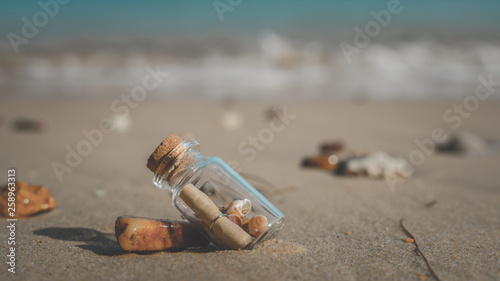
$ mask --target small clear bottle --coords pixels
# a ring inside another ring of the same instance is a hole
[[[212,225],[207,225],[179,196],[186,185],[191,184],[205,194],[222,212],[235,200],[250,200],[252,209],[244,216],[247,221],[252,218],[264,216],[267,220],[267,227],[261,232],[252,235],[251,241],[243,249],[253,249],[262,242],[274,237],[284,224],[284,216],[275,206],[219,157],[204,157],[199,150],[199,144],[194,138],[183,141],[175,135],[174,142],[171,136],[164,141],[152,155],[150,159],[157,153],[155,162],[151,167],[148,159],[148,167],[155,173],[153,182],[158,188],[170,190],[172,195],[172,204],[179,210],[182,215],[214,244],[221,249],[233,249],[212,230]],[[159,153],[160,147],[170,139],[170,143],[165,144],[168,148]]]

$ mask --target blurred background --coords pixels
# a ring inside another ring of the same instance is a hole
[[[147,275],[147,280],[433,280],[421,256],[415,253],[416,240],[442,280],[500,280],[500,95],[500,0],[203,0],[139,0],[2,0],[0,6],[0,186],[7,181],[7,169],[16,168],[16,180],[47,187],[58,205],[53,211],[21,221],[16,229],[19,242],[17,277],[2,280],[125,280]],[[151,255],[126,255],[116,242],[113,233],[117,216],[128,215],[156,218],[181,219],[179,212],[170,203],[170,194],[152,185],[153,173],[146,167],[147,159],[162,140],[175,133],[183,139],[194,138],[201,144],[203,156],[218,155],[272,201],[287,217],[279,238],[284,251],[240,252],[155,252]],[[478,98],[479,76],[491,82]],[[6,206],[8,192],[0,190],[0,206]],[[18,211],[36,201],[27,199],[16,205]],[[0,245],[1,255],[9,255],[6,242]],[[415,238],[402,228],[402,217]]]
[[[372,0],[368,1],[257,1],[251,0],[181,1],[95,1],[42,0],[38,1],[3,1],[0,13],[0,99],[40,99],[112,100],[128,92],[144,78],[148,66],[169,73],[169,77],[148,95],[148,100],[184,100],[236,102],[256,101],[268,103],[297,101],[306,102],[347,100],[360,101],[460,99],[474,91],[478,75],[500,75],[500,1],[457,1]]]

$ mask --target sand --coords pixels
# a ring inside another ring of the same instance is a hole
[[[273,139],[249,161],[250,154],[240,154],[237,147],[250,136],[256,136],[270,124],[265,118],[266,105],[252,104],[236,105],[233,109],[243,114],[244,127],[231,131],[222,129],[221,120],[225,106],[190,103],[144,102],[131,111],[131,129],[127,132],[106,134],[102,143],[97,146],[60,182],[50,165],[55,161],[65,164],[66,146],[74,148],[85,138],[81,131],[97,128],[100,120],[112,113],[110,103],[1,101],[0,106],[0,182],[6,182],[8,168],[16,167],[18,180],[44,185],[53,193],[58,205],[54,211],[17,221],[17,261],[15,274],[7,273],[6,258],[8,254],[6,220],[1,220],[0,252],[2,257],[0,280],[310,280],[434,280],[422,258],[415,253],[415,244],[406,243],[407,236],[398,223],[402,219],[441,280],[500,280],[500,157],[498,153],[473,156],[450,155],[433,153],[417,166],[412,177],[390,188],[385,180],[336,176],[328,172],[300,168],[301,158],[317,154],[319,142],[341,138],[349,150],[382,150],[407,158],[417,147],[413,140],[429,138],[433,129],[439,127],[451,131],[450,123],[444,122],[442,115],[454,102],[369,104],[288,104],[287,111],[296,115],[282,131],[275,133]],[[278,187],[295,187],[268,198],[286,215],[286,224],[276,239],[253,251],[218,251],[212,248],[177,252],[166,251],[149,254],[126,253],[120,249],[114,236],[114,222],[117,216],[124,215],[179,219],[178,213],[171,205],[169,193],[153,186],[151,173],[145,166],[150,153],[164,138],[173,133],[195,137],[202,145],[202,153],[238,162],[244,173],[262,177]],[[459,130],[468,130],[490,139],[500,140],[500,103],[482,103],[468,118],[464,118]],[[42,133],[16,132],[10,128],[10,122],[19,117],[33,118],[46,124]],[[434,200],[438,203],[429,208],[424,205]]]

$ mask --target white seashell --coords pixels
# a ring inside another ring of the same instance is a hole
[[[371,177],[378,178],[384,177],[387,178],[405,178],[411,176],[412,172],[413,172],[411,166],[402,158],[396,158],[391,156],[384,152],[379,152],[370,154],[363,157],[347,160],[347,169],[349,173],[356,174],[366,174]]]
[[[226,214],[229,215],[236,215],[240,217],[241,218],[245,216],[251,209],[251,201],[247,199],[242,199],[244,200],[235,200],[229,204],[228,209],[227,207]]]
[[[242,226],[242,222],[241,218],[237,215],[231,214],[232,215],[228,215],[228,219],[232,222],[236,224],[241,227]]]

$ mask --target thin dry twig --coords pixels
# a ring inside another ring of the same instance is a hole
[[[408,236],[412,239],[413,239],[415,246],[415,252],[423,258],[425,262],[431,273],[431,274],[436,280],[441,281],[431,266],[428,260],[424,254],[422,252],[419,247],[415,238],[403,224],[404,218],[401,218],[400,221],[400,225],[403,230],[406,234]]]

